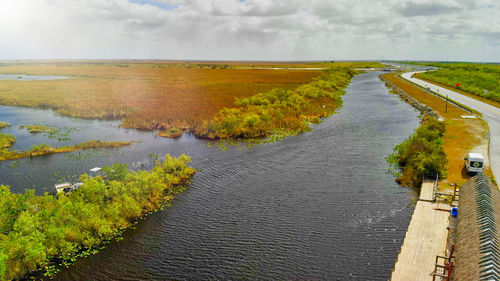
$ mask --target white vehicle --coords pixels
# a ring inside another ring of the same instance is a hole
[[[66,193],[70,191],[72,188],[72,187],[71,183],[67,182],[63,183],[57,184],[55,184],[55,188],[57,193],[61,193],[62,192]]]
[[[464,158],[465,162],[465,166],[468,174],[469,173],[474,174],[478,173],[482,173],[484,169],[484,158],[481,154],[477,153],[469,153],[468,152],[467,157]]]

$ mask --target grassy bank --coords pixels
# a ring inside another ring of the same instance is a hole
[[[34,157],[46,155],[76,151],[81,150],[101,148],[117,148],[130,145],[134,142],[107,141],[93,140],[79,144],[70,146],[57,147],[55,148],[45,144],[37,145],[33,145],[29,151],[22,151],[10,150],[10,146],[15,142],[15,136],[0,133],[0,161],[17,159],[30,157]]]
[[[343,89],[358,72],[349,68],[332,68],[325,71],[311,83],[300,86],[293,90],[275,89],[246,98],[236,99],[235,108],[225,108],[219,111],[212,120],[205,122],[195,129],[195,134],[200,137],[214,139],[260,138],[275,135],[290,135],[309,130],[309,123],[319,123],[321,119],[334,113],[337,108],[341,105],[342,101],[341,97],[344,93]]]
[[[194,173],[194,169],[188,166],[189,158],[185,155],[175,158],[166,155],[164,163],[157,161],[156,165],[150,172],[144,171],[134,172],[128,171],[125,164],[117,164],[103,169],[107,175],[107,179],[103,177],[90,178],[85,174],[81,176],[83,186],[67,195],[55,196],[49,195],[35,196],[33,191],[29,191],[24,194],[12,194],[7,186],[0,186],[0,280],[6,280],[26,278],[30,273],[41,271],[47,274],[56,272],[60,266],[74,261],[77,257],[95,252],[99,245],[116,237],[119,233],[149,212],[159,209],[177,193],[183,191]]]
[[[446,154],[443,148],[443,138],[445,131],[445,124],[432,117],[427,119],[427,117],[422,120],[421,126],[405,141],[397,145],[394,149],[394,153],[390,155],[387,159],[391,166],[392,171],[400,170],[397,180],[401,185],[417,188],[421,186],[423,176],[427,176],[439,174],[439,178],[443,178],[447,176],[447,163]]]
[[[428,65],[439,67],[441,68],[437,70],[417,74],[417,77],[425,79],[432,82],[436,82],[451,87],[456,88],[456,84],[460,84],[459,90],[484,98],[497,102],[500,102],[500,65],[488,64],[466,63],[429,63]]]
[[[446,154],[447,165],[447,179],[442,179],[440,187],[443,188],[449,187],[448,183],[457,183],[460,185],[466,182],[470,178],[463,169],[464,165],[463,157],[470,151],[477,151],[486,156],[488,153],[488,139],[487,135],[489,134],[487,123],[480,119],[468,119],[460,117],[471,113],[451,104],[446,107],[446,102],[434,95],[428,93],[422,89],[403,79],[396,73],[391,73],[382,76],[387,80],[391,82],[400,89],[419,102],[433,109],[435,113],[444,118],[445,130],[443,137],[443,148]],[[492,176],[491,169],[487,166],[485,172],[487,175]]]

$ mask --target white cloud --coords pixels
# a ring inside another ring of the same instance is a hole
[[[318,0],[301,1],[297,0],[247,0],[241,2],[237,0],[26,0],[8,1],[4,0],[0,7],[0,59],[81,58],[140,58],[193,59],[325,60],[352,59],[408,59],[500,61],[500,4],[493,0]]]

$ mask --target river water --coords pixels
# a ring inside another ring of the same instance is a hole
[[[8,74],[0,74],[0,80],[10,80],[29,81],[39,81],[50,80],[65,79],[68,77],[62,76],[55,76],[35,75],[28,75]]]
[[[344,105],[339,112],[313,128],[310,132],[287,138],[280,142],[256,146],[251,149],[233,147],[225,151],[206,146],[207,142],[187,135],[175,140],[160,138],[151,133],[118,128],[118,122],[73,119],[59,116],[50,111],[7,107],[0,107],[0,121],[9,121],[14,125],[1,131],[18,135],[17,149],[23,149],[33,143],[52,141],[56,145],[61,143],[42,135],[34,136],[17,128],[21,124],[31,124],[38,120],[61,127],[74,127],[78,130],[71,133],[71,144],[95,138],[113,140],[139,140],[137,144],[121,149],[61,154],[38,158],[4,162],[0,166],[0,182],[11,185],[13,191],[22,192],[24,188],[35,187],[38,194],[51,190],[52,184],[60,178],[85,172],[90,168],[118,161],[145,168],[151,167],[151,153],[179,155],[184,153],[192,156],[192,163],[198,170],[188,190],[176,198],[170,207],[149,216],[123,235],[123,240],[111,243],[97,255],[82,259],[56,276],[56,280],[388,280],[412,213],[411,201],[415,195],[413,191],[398,186],[391,175],[386,174],[387,166],[384,157],[391,153],[394,146],[408,137],[418,125],[418,112],[388,92],[376,73],[366,73],[354,77],[344,97]]]

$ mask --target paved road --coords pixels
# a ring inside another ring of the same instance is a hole
[[[483,119],[488,123],[490,130],[490,136],[489,155],[491,167],[494,175],[498,182],[500,179],[500,108],[498,108],[458,93],[422,80],[410,77],[414,72],[408,72],[401,75],[404,79],[426,88],[430,88],[431,91],[437,92],[444,96],[448,95],[449,99],[458,102],[471,108],[479,112],[483,115]],[[418,71],[422,73],[426,71]]]

